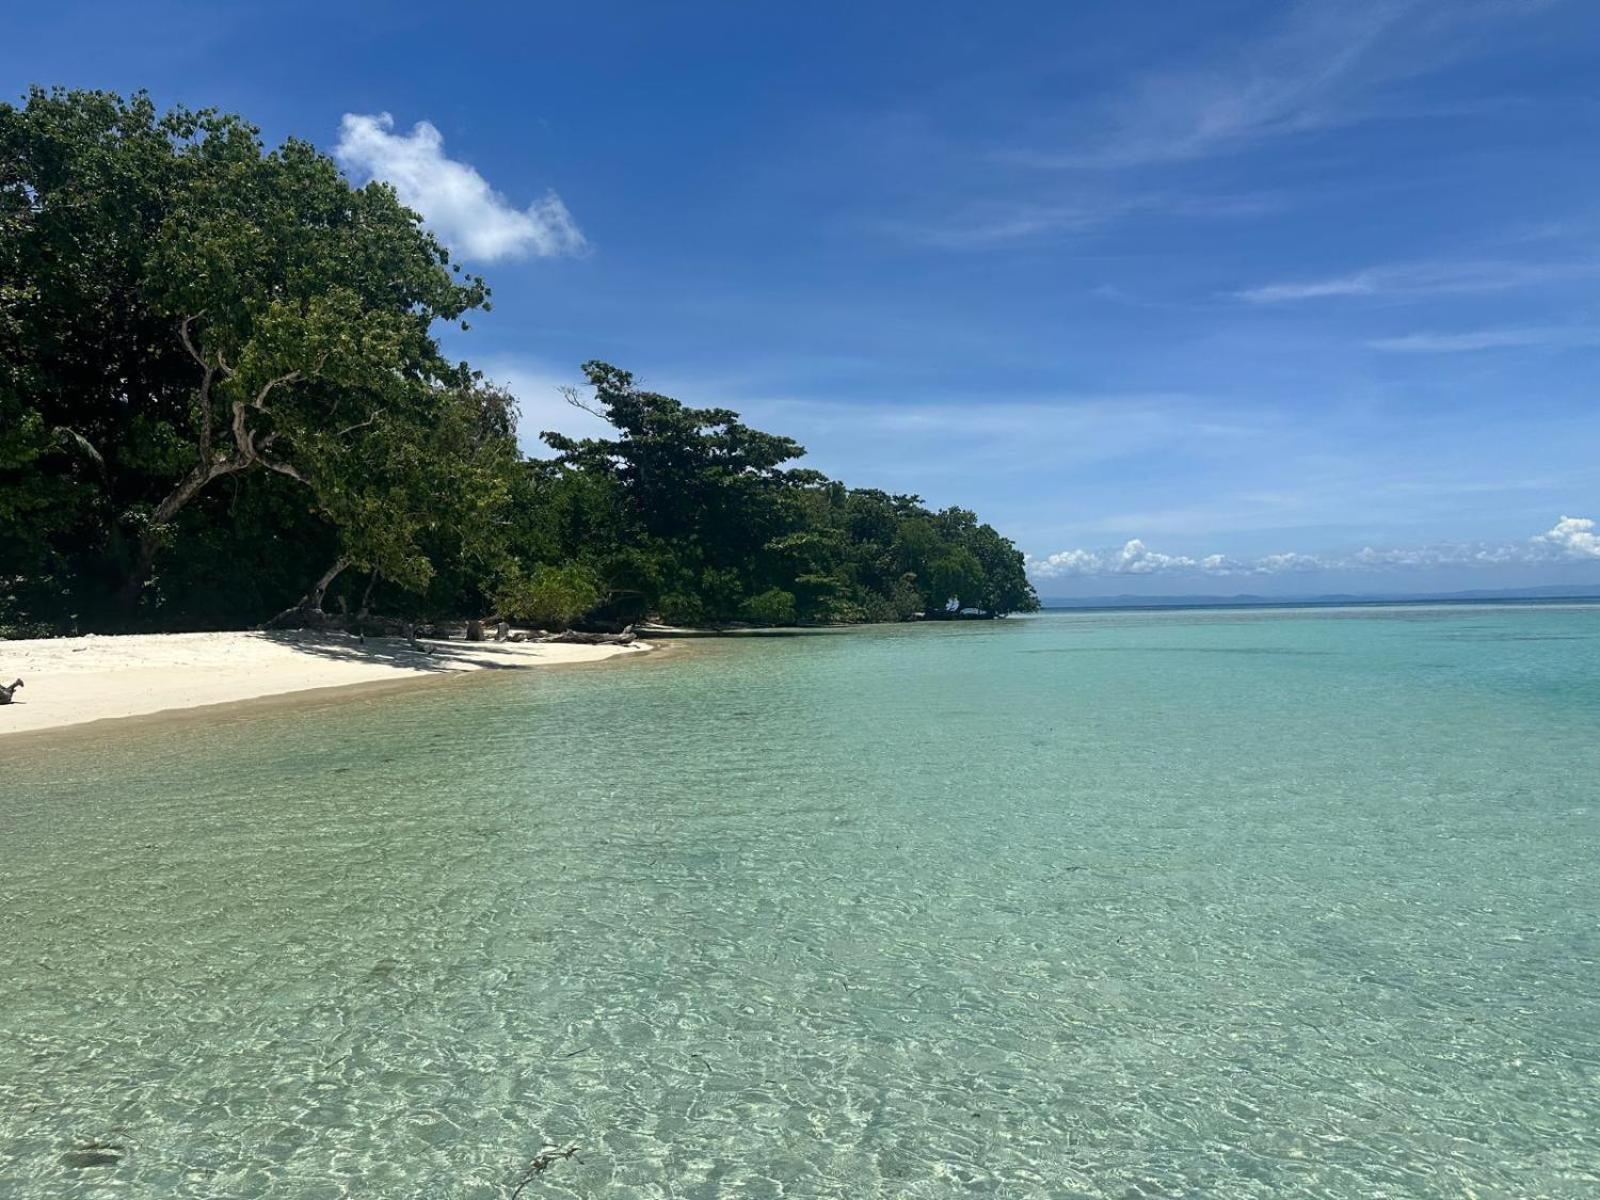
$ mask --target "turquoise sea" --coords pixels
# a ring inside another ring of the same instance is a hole
[[[600,667],[490,674],[396,693],[257,707],[0,746],[0,1196],[13,1200],[71,1197],[504,1198],[542,1147],[581,1147],[529,1181],[521,1197],[1560,1197],[1600,1197],[1600,606],[1562,605],[1069,613],[993,622],[714,642]]]

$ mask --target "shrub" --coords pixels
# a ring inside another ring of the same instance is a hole
[[[741,608],[741,615],[749,621],[771,625],[790,625],[796,621],[796,597],[791,593],[778,588],[771,588],[746,600]]]
[[[506,619],[530,622],[541,627],[565,628],[597,607],[605,597],[600,583],[586,568],[577,565],[555,566],[540,564],[528,575],[515,574],[504,583],[495,595],[495,606]]]

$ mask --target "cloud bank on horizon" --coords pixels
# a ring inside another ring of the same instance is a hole
[[[1041,558],[1027,557],[1027,571],[1037,581],[1077,577],[1140,576],[1268,576],[1311,572],[1550,564],[1557,562],[1600,562],[1600,539],[1594,519],[1564,516],[1550,529],[1519,543],[1444,543],[1420,547],[1377,549],[1367,547],[1351,555],[1334,556],[1291,552],[1275,553],[1244,560],[1217,553],[1203,556],[1175,555],[1152,550],[1141,539],[1130,539],[1118,550],[1067,549]]]
[[[585,239],[559,196],[553,190],[525,209],[518,210],[471,166],[447,157],[441,132],[428,121],[418,121],[409,133],[394,133],[394,118],[387,114],[344,114],[334,156],[347,171],[391,183],[402,203],[420,213],[437,236],[464,259],[488,262],[529,257],[549,257],[579,253],[586,247]]]

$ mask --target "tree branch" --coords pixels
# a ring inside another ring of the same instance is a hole
[[[232,419],[231,426],[234,439],[239,451],[248,461],[256,456],[252,438],[245,425],[245,406],[243,401],[234,401],[231,406],[232,410]]]
[[[186,350],[202,368],[203,374],[199,390],[200,425],[198,444],[198,458],[203,466],[212,458],[213,426],[211,388],[217,370],[216,366],[207,361],[194,344],[190,332],[192,323],[200,314],[186,316],[180,321],[179,330],[180,340]]]
[[[294,479],[303,484],[310,486],[309,481],[302,475],[292,465],[263,458],[259,456],[255,459],[268,469]]]
[[[609,424],[610,420],[605,413],[599,411],[582,399],[577,388],[569,385],[558,386],[557,390],[569,404],[590,414]]]
[[[365,421],[348,426],[336,432],[333,436],[336,438],[340,438],[359,429],[369,427],[375,424],[378,420],[380,415],[378,411],[374,410],[370,417]]]
[[[179,334],[182,345],[192,358],[207,371],[211,371],[211,366],[200,353],[193,343],[190,333],[191,324],[202,314],[185,315],[179,322]]]
[[[268,381],[257,393],[254,399],[249,402],[251,407],[259,411],[266,411],[265,404],[267,397],[273,389],[281,385],[297,381],[303,378],[301,371],[295,370]]]

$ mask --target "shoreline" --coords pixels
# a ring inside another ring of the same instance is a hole
[[[298,699],[350,690],[387,690],[487,671],[522,670],[597,663],[652,651],[654,645],[640,641],[629,646],[421,640],[433,653],[419,653],[402,638],[367,638],[364,645],[348,635],[334,633],[237,631],[233,632],[116,635],[0,642],[0,684],[20,677],[25,681],[11,705],[0,706],[0,744],[24,735],[103,727],[104,722],[247,704],[267,699]]]

